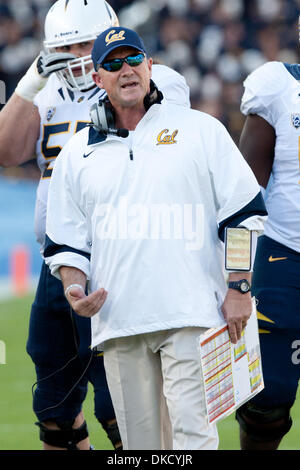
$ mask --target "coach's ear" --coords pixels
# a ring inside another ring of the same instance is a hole
[[[103,87],[104,89],[103,85],[99,72],[99,71],[97,72],[93,72],[92,77],[93,80],[98,87],[102,89]]]
[[[150,74],[152,77],[152,70],[153,60],[151,57],[147,59],[147,63]]]

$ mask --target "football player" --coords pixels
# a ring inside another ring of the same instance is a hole
[[[91,52],[94,41],[98,34],[109,27],[118,25],[118,20],[112,8],[103,0],[59,0],[50,8],[45,21],[45,32],[44,49],[21,80],[12,96],[0,113],[0,166],[14,166],[29,160],[35,155],[42,175],[37,190],[35,218],[35,232],[43,256],[48,187],[56,157],[70,137],[89,123],[91,106],[106,94],[93,83]],[[31,312],[27,350],[35,365],[37,377],[37,385],[34,395],[33,406],[40,430],[40,438],[44,444],[44,449],[89,449],[90,445],[86,423],[82,411],[82,404],[86,396],[88,381],[93,384],[95,397],[95,415],[102,425],[115,448],[121,449],[120,437],[105,377],[102,354],[90,350],[91,335],[89,319],[85,319],[70,311],[69,305],[65,298],[61,282],[52,276],[47,266],[43,263],[37,291]],[[189,90],[183,77],[164,65],[154,65],[153,70],[153,79],[168,100],[189,106]]]
[[[252,285],[252,293],[258,301],[257,305],[265,389],[237,411],[237,419],[240,425],[240,434],[241,448],[245,450],[273,450],[277,449],[283,437],[290,429],[292,425],[290,410],[295,400],[300,374],[299,361],[294,360],[295,346],[300,337],[300,279],[299,274],[300,252],[300,226],[299,221],[300,199],[300,169],[299,165],[300,139],[300,66],[275,61],[266,63],[250,74],[244,83],[245,89],[240,110],[247,116],[240,141],[240,149],[254,172],[265,194],[266,207],[269,215],[264,234],[258,241]]]

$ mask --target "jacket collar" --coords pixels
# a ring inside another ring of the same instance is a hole
[[[103,142],[107,139],[107,135],[103,133],[100,133],[97,131],[92,127],[89,128],[88,145],[98,144],[97,143]]]

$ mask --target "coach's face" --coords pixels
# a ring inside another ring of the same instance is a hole
[[[112,72],[101,68],[93,76],[95,83],[101,88],[105,89],[112,105],[116,108],[132,108],[142,104],[145,96],[150,90],[150,81],[152,69],[152,58],[147,59],[146,56],[141,64],[133,67],[124,62],[120,70]],[[125,58],[140,52],[131,47],[119,47],[111,52],[105,59],[105,62],[118,58]]]

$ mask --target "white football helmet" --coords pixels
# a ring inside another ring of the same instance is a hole
[[[53,52],[55,48],[87,41],[95,40],[98,35],[107,28],[120,25],[118,19],[114,11],[106,1],[102,0],[58,0],[50,9],[45,20],[45,32],[44,47],[46,51]],[[92,64],[91,55],[69,61],[66,69],[56,72],[58,76],[70,90],[77,90],[81,91],[89,89],[95,85],[92,79],[93,66],[89,72],[86,72],[86,66]],[[74,76],[73,69],[81,67],[82,75],[78,76]]]

